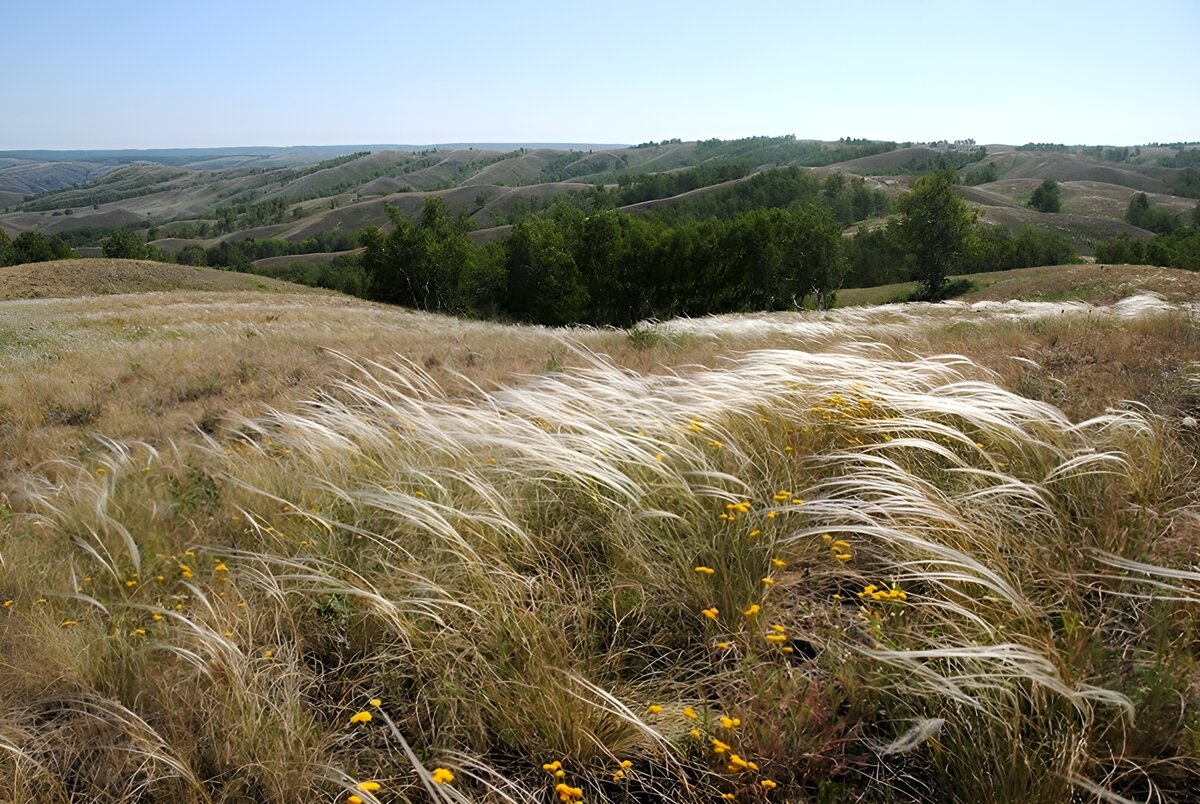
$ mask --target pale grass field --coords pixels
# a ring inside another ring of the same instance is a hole
[[[0,303],[0,429],[5,447],[0,573],[0,801],[983,801],[1186,801],[1200,783],[1200,588],[1197,478],[1200,330],[1191,306],[1144,296],[1113,305],[927,305],[671,322],[629,332],[524,328],[419,315],[331,295],[185,292]]]

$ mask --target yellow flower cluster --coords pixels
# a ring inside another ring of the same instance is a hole
[[[839,561],[844,562],[849,561],[852,557],[851,546],[847,541],[839,539],[835,541],[830,534],[827,533],[822,535],[822,539],[829,547],[834,558]]]
[[[858,597],[863,600],[886,601],[898,601],[902,602],[907,600],[907,595],[896,583],[890,588],[879,588],[872,583],[864,587],[863,591],[858,593]]]
[[[448,769],[440,767],[433,769],[431,777],[434,782],[439,785],[448,784],[454,781],[454,774]]]
[[[583,796],[583,788],[573,787],[565,783],[558,783],[554,789],[563,804],[569,804],[569,802],[582,802]]]
[[[378,782],[374,781],[364,781],[356,784],[356,789],[361,792],[365,792],[373,795],[382,789],[382,785]],[[356,794],[352,794],[347,797],[347,804],[363,804],[364,799]]]

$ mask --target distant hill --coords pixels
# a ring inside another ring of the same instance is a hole
[[[11,235],[30,229],[49,234],[79,233],[76,243],[93,245],[106,229],[133,227],[167,250],[250,238],[278,237],[297,243],[326,233],[353,232],[372,225],[388,225],[387,204],[413,217],[429,195],[441,197],[454,213],[468,217],[480,241],[496,236],[520,213],[548,205],[554,197],[639,174],[660,173],[735,160],[755,170],[791,164],[815,171],[820,179],[834,172],[869,178],[869,184],[893,195],[905,192],[920,171],[942,158],[961,165],[960,175],[985,169],[994,180],[959,190],[990,221],[1014,230],[1032,224],[1064,231],[1084,254],[1091,253],[1095,241],[1119,233],[1148,238],[1149,233],[1122,222],[1131,195],[1147,191],[1155,203],[1187,216],[1196,200],[1172,195],[1183,169],[1162,165],[1176,163],[1179,149],[1159,146],[1140,148],[990,145],[980,161],[974,145],[889,143],[858,140],[824,142],[782,137],[752,137],[739,140],[667,141],[630,147],[613,145],[480,143],[445,146],[365,145],[99,151],[0,151],[0,223]],[[1025,205],[1030,193],[1046,177],[1062,184],[1063,212],[1057,215],[1038,214]],[[713,191],[704,187],[687,194],[630,206],[630,212],[658,209]]]

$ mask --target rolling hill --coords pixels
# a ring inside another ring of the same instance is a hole
[[[76,242],[95,243],[107,228],[135,228],[152,237],[160,248],[170,250],[249,238],[278,237],[298,243],[321,234],[387,224],[386,204],[414,217],[429,194],[441,197],[453,211],[470,219],[479,239],[489,239],[519,211],[547,205],[555,196],[615,182],[619,177],[739,160],[759,169],[779,165],[801,165],[823,177],[833,172],[867,177],[872,185],[894,195],[904,192],[913,180],[912,171],[948,152],[945,144],[902,145],[853,141],[823,143],[783,138],[758,137],[745,140],[649,143],[634,147],[582,146],[538,147],[505,145],[420,148],[413,146],[351,146],[267,149],[249,148],[119,152],[16,152],[0,155],[0,199],[9,211],[0,214],[0,227],[13,234],[30,229],[49,234],[81,233]],[[959,190],[989,221],[1015,230],[1032,224],[1065,232],[1082,253],[1090,253],[1096,241],[1121,233],[1144,239],[1149,233],[1123,223],[1122,216],[1133,192],[1147,191],[1154,202],[1186,216],[1197,202],[1171,194],[1181,171],[1157,163],[1176,152],[1168,148],[1148,148],[1123,162],[1108,161],[1087,148],[1042,150],[991,144],[984,159],[963,169],[992,166],[997,180]],[[1046,177],[1062,183],[1063,213],[1043,216],[1024,205],[1033,188]],[[643,212],[689,199],[682,195],[631,206],[629,212]]]

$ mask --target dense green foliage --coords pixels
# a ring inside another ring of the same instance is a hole
[[[1125,217],[1127,223],[1160,234],[1164,234],[1173,232],[1183,227],[1183,222],[1179,215],[1164,207],[1152,203],[1145,193],[1137,193],[1131,198]]]
[[[11,238],[0,228],[0,266],[74,258],[78,256],[65,239],[55,236],[48,236],[32,230],[20,233],[16,238]]]
[[[909,256],[912,278],[921,283],[920,297],[929,300],[939,299],[948,276],[961,272],[963,257],[975,218],[962,199],[954,192],[954,172],[946,171],[928,175],[918,179],[910,193],[900,199],[901,218],[896,231],[898,241]]]
[[[257,203],[239,203],[232,205],[218,207],[212,212],[217,221],[216,230],[222,233],[237,231],[243,229],[285,222],[288,216],[289,201],[283,197]]]
[[[104,241],[102,247],[102,254],[105,258],[148,259],[152,258],[151,249],[135,231],[123,229],[112,232]]]
[[[334,290],[346,294],[366,298],[369,294],[369,277],[357,258],[344,255],[338,255],[327,261],[315,262],[293,262],[280,268],[262,268],[250,265],[248,272],[298,284]]]
[[[744,159],[759,165],[773,164],[778,165],[788,164],[813,167],[828,165],[857,158],[888,152],[896,149],[896,142],[849,138],[843,138],[834,145],[828,145],[822,142],[797,140],[793,134],[778,137],[760,136],[727,141],[715,138],[698,142],[696,152],[698,159]]]
[[[1095,258],[1100,262],[1119,264],[1147,264],[1191,270],[1200,270],[1200,221],[1196,225],[1177,229],[1172,232],[1158,235],[1148,240],[1135,239],[1124,234],[1098,245]]]
[[[914,174],[919,175],[933,172],[948,171],[955,171],[982,160],[988,154],[984,145],[971,150],[963,150],[953,149],[939,151],[936,155],[917,157],[909,160],[897,168],[890,170],[875,171],[879,173]]]
[[[1175,195],[1192,198],[1200,198],[1200,171],[1193,167],[1188,167],[1182,171],[1175,181],[1173,188]],[[1199,149],[1192,153],[1200,153]]]
[[[977,222],[966,237],[955,274],[974,274],[1045,265],[1073,264],[1082,261],[1068,238],[1051,230],[1027,226],[1014,234],[1004,227]],[[911,280],[911,258],[901,239],[898,219],[885,226],[863,231],[843,242],[848,265],[843,287],[868,287],[905,282]]]
[[[1175,154],[1170,157],[1163,157],[1159,160],[1159,164],[1165,167],[1178,168],[1200,167],[1200,148],[1193,147],[1189,148],[1178,144],[1175,148]]]
[[[1030,206],[1040,212],[1047,213],[1056,213],[1061,211],[1061,192],[1059,184],[1053,179],[1047,178],[1033,192],[1029,200]]]
[[[706,164],[693,168],[678,171],[644,174],[628,174],[618,179],[618,188],[615,192],[615,206],[622,206],[674,196],[700,188],[742,178],[754,171],[752,164],[745,161],[730,161]]]
[[[989,163],[968,169],[961,174],[959,180],[962,185],[972,186],[993,182],[999,179],[999,170],[996,162],[989,162]]]
[[[790,308],[812,295],[825,304],[838,283],[843,266],[839,225],[828,210],[816,206],[755,210],[724,219],[666,221],[607,209],[590,214],[571,204],[558,204],[547,214],[524,218],[501,243],[485,248],[473,246],[463,231],[455,229],[439,199],[429,199],[416,226],[393,210],[394,231],[386,236],[376,229],[364,233],[362,264],[370,278],[370,294],[378,300],[442,312],[498,315],[522,321],[556,325],[571,323],[630,325],[645,318]]]

